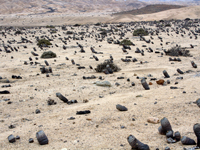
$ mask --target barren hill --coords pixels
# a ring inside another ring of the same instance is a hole
[[[120,12],[116,14],[128,14],[137,15],[146,14],[150,14],[159,12],[171,9],[175,9],[184,7],[186,6],[174,5],[168,5],[160,4],[157,4],[153,5],[148,5],[139,9],[134,9],[130,11]]]
[[[122,1],[118,0],[119,1],[111,0],[62,0],[0,0],[1,5],[0,6],[0,10],[1,10],[0,14],[21,14],[19,13],[26,14],[31,14],[52,13],[54,12],[59,13],[69,13],[69,14],[73,13],[94,12],[100,12],[98,11],[107,12],[113,12],[130,10],[135,8],[139,8],[146,5],[145,4],[145,3],[137,1],[137,0],[126,1]]]

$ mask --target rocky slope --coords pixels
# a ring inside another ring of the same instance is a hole
[[[73,13],[94,12],[100,12],[98,11],[105,12],[113,12],[129,10],[136,8],[141,8],[139,7],[145,6],[145,3],[134,0],[125,1],[119,0],[118,1],[112,0],[82,0],[54,0],[56,1],[50,0],[34,0],[36,1],[30,0],[0,0],[1,6],[0,4],[1,14],[20,14],[18,13],[25,14],[31,14],[50,13],[54,13],[52,12],[61,13]]]

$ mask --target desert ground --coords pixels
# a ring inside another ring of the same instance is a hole
[[[183,147],[190,148],[194,146],[183,145],[180,141],[169,145],[166,140],[166,136],[159,134],[158,129],[160,123],[155,124],[147,122],[148,117],[155,117],[161,120],[164,116],[170,121],[173,131],[179,131],[181,135],[189,137],[197,141],[196,137],[193,130],[193,124],[200,123],[199,114],[200,108],[194,103],[200,96],[200,72],[199,68],[200,62],[200,52],[199,33],[196,32],[199,27],[199,6],[191,7],[151,14],[134,16],[130,15],[126,16],[112,16],[108,15],[102,16],[95,15],[86,17],[86,16],[46,16],[37,17],[17,16],[5,16],[1,23],[2,28],[0,33],[0,77],[0,91],[8,90],[11,94],[0,94],[0,134],[0,145],[1,149],[9,150],[26,149],[84,150],[89,149],[93,150],[122,149],[127,150],[132,149],[127,140],[128,135],[133,135],[142,142],[149,145],[150,149],[154,150],[157,148],[161,150],[168,146],[173,150],[182,150]],[[117,65],[121,70],[112,74],[99,73],[94,70],[101,63],[109,59],[111,54],[113,58],[113,63]],[[167,56],[164,51],[166,51],[178,45],[190,51],[191,57],[177,56]],[[139,28],[143,28],[153,33],[143,37],[151,42],[147,43],[138,36],[133,36],[133,31]],[[37,140],[36,134],[39,130],[43,130],[48,138],[50,144],[44,145],[40,145]],[[48,47],[38,48],[36,37],[43,38],[50,37],[52,45]],[[122,45],[113,43],[118,40],[121,41],[128,38],[135,45],[131,45],[127,52],[122,51]],[[59,92],[69,100],[76,100],[79,102],[70,105],[60,100],[55,94]],[[44,59],[39,57],[46,51],[53,51],[58,56],[55,58]],[[97,81],[110,81],[111,87],[98,86],[93,83]],[[151,90],[145,90],[140,82],[144,76]],[[8,138],[10,134],[21,137],[13,143],[9,143]],[[52,68],[52,73],[47,74],[40,71],[43,66]],[[128,108],[128,111],[120,111],[115,107],[118,103]],[[84,115],[77,115],[76,111],[90,110],[91,113]],[[56,33],[51,33],[52,29],[44,27],[47,25],[56,25],[53,29]],[[48,105],[48,99],[52,99],[58,104],[54,105]],[[166,82],[171,81],[162,85],[157,84],[158,79],[162,79]],[[103,39],[100,32],[111,30]],[[85,53],[81,53],[77,42],[84,47]],[[165,69],[171,77],[166,79],[163,72]],[[169,61],[169,57],[182,59],[180,61]],[[137,48],[144,51],[143,55],[135,52]],[[90,77],[93,75],[97,78],[93,79],[83,79],[83,76]],[[96,52],[103,52],[99,54],[92,53],[91,48],[92,46]],[[195,68],[191,65],[191,61],[196,62],[197,68]],[[22,77],[22,79],[12,79],[13,75]],[[123,62],[122,59],[130,58],[131,62]],[[107,43],[107,38],[112,38],[113,42]],[[178,68],[184,72],[184,75],[177,72]],[[182,19],[188,18],[194,19],[186,22]],[[101,21],[100,27],[93,24]],[[158,22],[162,19],[165,20],[174,19],[170,21]],[[23,33],[15,35],[15,31],[20,31]],[[39,56],[32,56],[32,50]],[[30,138],[34,139],[34,143],[29,143]],[[74,34],[67,34],[66,31],[72,31]],[[171,24],[171,27],[165,27],[165,24]],[[131,61],[134,57],[138,60],[135,62]],[[40,113],[36,114],[36,109],[40,109]],[[149,53],[149,46],[154,51]],[[98,57],[98,61],[94,60],[94,56]],[[22,38],[27,39],[27,42],[23,42]],[[82,26],[72,26],[80,23]],[[187,28],[181,28],[185,23]],[[79,66],[84,66],[83,69],[78,69]],[[18,49],[12,51],[10,47]],[[197,40],[192,32],[196,33]],[[182,21],[175,21],[175,19],[181,19]],[[72,58],[76,64],[71,63]],[[50,64],[46,66],[45,60]],[[177,89],[172,89],[169,87],[177,87]],[[67,30],[62,30],[64,25]],[[9,29],[8,26],[16,26]],[[79,32],[84,32],[83,36]],[[153,22],[144,22],[145,20]],[[6,88],[5,85],[11,85]],[[135,83],[134,87],[131,82]],[[102,79],[98,79],[101,75]],[[70,117],[74,117],[73,121]],[[4,47],[7,47],[7,52]]]

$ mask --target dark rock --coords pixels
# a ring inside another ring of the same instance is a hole
[[[90,110],[86,110],[84,111],[77,111],[76,114],[78,115],[87,114],[91,113]]]
[[[12,129],[16,127],[13,125],[11,125],[7,128]]]
[[[166,148],[165,146],[165,150],[169,150],[171,149],[167,146]]]
[[[145,150],[150,150],[149,146],[141,142],[132,135],[131,135],[127,138],[128,142],[132,148],[132,149]]]
[[[170,77],[166,70],[164,70],[163,73],[165,77],[166,78],[170,78]]]
[[[167,84],[170,84],[170,80],[167,80]]]
[[[52,99],[50,99],[47,101],[48,105],[56,105],[58,103],[56,102]]]
[[[196,145],[196,142],[192,139],[188,137],[184,136],[181,138],[181,141],[184,146],[185,145]]]
[[[133,82],[130,84],[133,86],[135,86],[135,83]]]
[[[174,137],[176,141],[177,142],[181,140],[181,136],[179,131],[176,131]]]
[[[0,94],[10,94],[10,92],[6,90],[2,91],[0,91]]]
[[[40,145],[43,145],[48,144],[48,139],[43,130],[40,130],[40,131],[36,133],[36,137]]]
[[[195,68],[197,68],[197,65],[193,62],[195,61],[191,61],[192,66]]]
[[[142,86],[143,86],[145,90],[150,90],[149,86],[146,81],[144,77],[143,79],[141,79]]]
[[[76,117],[71,117],[66,120],[74,120],[75,118]]]
[[[165,118],[161,119],[160,123],[161,121],[161,126],[162,128],[161,127],[162,130],[165,134],[170,131],[172,131],[172,128],[170,123],[168,119],[164,117]]]
[[[85,67],[83,66],[79,66],[78,69],[85,69]]]
[[[6,104],[12,104],[12,102],[10,101]]]
[[[33,138],[30,138],[29,141],[29,143],[33,143],[34,142]]]
[[[31,50],[31,54],[34,56],[39,56],[39,55],[32,51]]]
[[[9,85],[3,85],[0,87],[4,88],[11,87],[10,83]]]
[[[60,93],[56,93],[56,96],[61,100],[66,103],[68,102],[68,99],[65,97]]]
[[[182,80],[184,78],[182,77],[177,77],[176,80],[180,80],[178,79]]]
[[[77,100],[72,100],[67,102],[69,103],[67,104],[71,104],[78,103]]]
[[[200,147],[200,124],[198,123],[197,123],[193,126],[193,130],[197,138],[197,146]]]
[[[121,85],[117,82],[114,84],[117,86]]]
[[[20,136],[16,136],[16,139],[19,140],[20,138]]]
[[[8,136],[8,140],[11,144],[12,143],[16,142],[16,139],[12,134]]]
[[[44,63],[45,61],[46,66],[49,66],[49,64],[45,59]]]
[[[169,131],[167,131],[166,136],[168,138],[173,138],[173,131],[171,130]]]
[[[178,73],[183,74],[185,73],[178,68],[177,71]]]
[[[128,109],[126,107],[119,104],[116,105],[116,109],[118,109],[120,111],[127,111]]]
[[[178,89],[178,87],[171,86],[170,89]]]
[[[170,137],[171,138],[167,138],[167,143],[171,144],[172,143],[176,143],[176,141],[174,140]]]
[[[37,114],[41,113],[42,112],[38,109],[36,109],[35,112]]]

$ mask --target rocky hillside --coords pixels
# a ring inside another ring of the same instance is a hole
[[[132,10],[130,9],[139,8],[145,6],[145,4],[146,3],[135,0],[126,0],[128,1],[120,0],[71,0],[0,0],[0,14],[31,14],[52,13],[69,13],[69,14],[73,13],[94,12],[100,12],[98,11],[105,12],[114,12]]]

